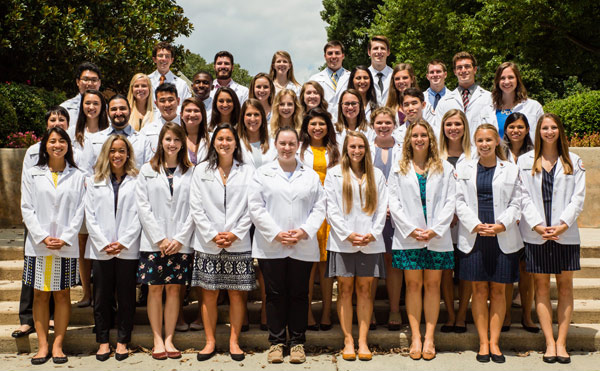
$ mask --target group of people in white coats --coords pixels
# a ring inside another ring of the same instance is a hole
[[[389,73],[392,104],[378,108],[370,69],[353,70],[353,87],[338,92],[344,74],[331,80],[337,98],[325,99],[328,93],[318,82],[304,84],[298,100],[294,91],[283,87],[274,99],[258,90],[276,86],[255,80],[250,95],[241,105],[233,88],[221,85],[213,92],[211,119],[201,97],[186,98],[180,106],[176,86],[166,82],[155,89],[159,118],[136,132],[130,120],[133,105],[119,93],[98,106],[94,94],[84,90],[80,105],[84,124],[75,128],[75,141],[68,135],[69,114],[61,108],[50,110],[46,135],[26,154],[22,185],[22,213],[27,230],[23,284],[34,289],[34,320],[40,346],[31,363],[67,362],[62,346],[70,313],[69,288],[77,283],[79,250],[84,250],[94,270],[93,301],[98,360],[105,361],[112,355],[108,335],[116,313],[118,333],[115,359],[126,359],[133,326],[136,283],[148,284],[148,315],[154,338],[153,359],[181,358],[173,339],[181,310],[182,288],[190,284],[201,291],[200,315],[207,341],[196,357],[201,362],[215,355],[218,292],[226,289],[230,304],[229,354],[234,361],[245,359],[238,341],[246,320],[246,295],[260,283],[265,311],[261,323],[269,332],[268,362],[281,363],[288,345],[291,363],[305,362],[305,330],[316,325],[310,306],[310,288],[318,271],[322,288],[338,281],[337,313],[344,336],[343,359],[372,359],[366,336],[374,324],[373,303],[377,279],[386,279],[390,302],[389,329],[400,326],[400,287],[406,278],[406,307],[411,333],[410,359],[435,359],[435,330],[443,294],[452,324],[444,325],[460,333],[461,306],[467,315],[463,299],[458,314],[448,305],[447,282],[454,272],[473,293],[473,315],[480,340],[477,361],[505,362],[498,343],[506,312],[506,291],[525,271],[534,282],[537,314],[546,339],[545,362],[570,362],[565,343],[573,305],[572,286],[573,271],[579,269],[579,235],[576,222],[585,197],[585,171],[580,158],[569,152],[564,128],[557,115],[543,114],[530,122],[526,114],[513,112],[506,116],[500,139],[497,115],[516,109],[513,101],[527,99],[515,65],[499,68],[497,114],[476,113],[470,122],[468,116],[476,107],[478,86],[460,86],[461,80],[473,82],[476,63],[472,56],[460,54],[454,60],[463,107],[440,109],[449,98],[439,98],[435,111],[420,91],[411,86],[410,68],[397,68],[402,74]],[[553,338],[548,275],[556,274],[559,291],[559,335]],[[343,47],[332,41],[324,47],[327,61],[341,66]],[[51,292],[55,301],[55,341],[50,351],[47,338]],[[325,297],[319,329],[331,329],[331,299]],[[357,293],[358,347],[352,334],[352,296]],[[105,109],[107,127],[95,133],[87,133],[99,129],[98,116]],[[222,70],[233,60],[225,53],[216,57]],[[85,224],[89,239],[76,237]],[[422,312],[426,323],[424,336],[419,332]],[[338,115],[334,126],[330,110],[333,105]],[[522,326],[532,327],[530,314]],[[369,50],[380,60],[380,50]]]

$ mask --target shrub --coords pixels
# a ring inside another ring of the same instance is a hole
[[[570,137],[576,134],[581,135],[596,133],[600,131],[598,127],[600,123],[600,91],[596,90],[597,91],[581,92],[563,99],[555,100],[548,103],[544,106],[544,112],[548,112],[556,114],[561,118],[565,126],[567,136]]]
[[[33,88],[40,98],[44,104],[46,110],[54,106],[60,105],[60,104],[68,99],[65,93],[56,89],[52,91],[47,90],[43,88],[37,87]]]
[[[570,138],[569,143],[571,147],[600,147],[600,133],[593,133],[586,135],[580,136],[576,134]]]
[[[14,132],[18,131],[17,114],[11,102],[5,95],[0,93],[0,144],[4,143],[8,135]]]
[[[47,108],[37,92],[35,88],[22,84],[10,83],[0,84],[0,95],[4,95],[11,103],[16,113],[18,119],[17,126],[17,130],[11,130],[11,132],[20,132],[33,131],[39,136],[43,135],[46,125],[44,121],[44,116]]]
[[[6,147],[11,148],[27,148],[42,139],[38,137],[31,131],[24,132],[26,133],[20,132],[14,133],[7,136],[6,141]]]

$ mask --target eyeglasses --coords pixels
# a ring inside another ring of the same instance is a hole
[[[359,102],[346,102],[341,104],[343,105],[341,106],[348,107],[353,107],[358,106]]]
[[[99,82],[101,80],[98,78],[92,78],[86,77],[82,77],[80,80],[84,82],[95,83]]]
[[[468,70],[473,68],[473,65],[471,64],[466,64],[462,65],[458,65],[454,68],[457,70]]]

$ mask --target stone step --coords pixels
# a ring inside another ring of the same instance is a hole
[[[584,258],[580,259],[581,270],[574,272],[574,277],[579,278],[600,278],[600,258]]]
[[[600,300],[600,279],[596,278],[573,278],[573,291],[574,299],[579,300]],[[554,276],[551,279],[551,290],[550,295],[553,300],[558,298],[557,288]]]
[[[21,260],[5,260],[0,262],[0,280],[17,280],[22,279],[24,262]]]
[[[567,342],[569,350],[596,351],[600,349],[600,324],[580,324],[570,326]],[[474,326],[469,326],[465,334],[441,333],[438,325],[435,335],[436,350],[443,351],[477,350],[479,342]],[[531,350],[538,351],[545,349],[545,341],[542,334],[533,334],[517,328],[500,336],[500,347],[505,350],[527,351]],[[67,354],[94,354],[98,348],[90,326],[74,327],[68,328],[64,343],[64,349]],[[400,332],[392,332],[381,328],[369,332],[368,341],[370,346],[388,350],[392,348],[404,348],[409,346],[410,334],[408,327],[404,326]],[[37,349],[37,337],[35,333],[19,339],[13,339],[10,335],[15,326],[0,325],[0,353],[30,353]],[[339,326],[335,324],[329,332],[306,332],[306,347],[326,347],[331,351],[339,351],[343,345],[343,336]],[[254,350],[265,350],[269,348],[268,333],[259,330],[257,326],[251,326],[250,331],[241,334],[239,341],[242,348],[247,351]],[[174,343],[178,349],[191,351],[201,349],[206,341],[203,330],[194,332],[176,333]],[[140,346],[150,350],[154,344],[150,326],[144,326],[135,326],[132,335],[131,347]],[[230,329],[228,325],[218,325],[216,333],[217,347],[218,352],[227,352]],[[116,329],[110,332],[110,343],[116,343]],[[357,326],[353,326],[354,337],[357,338],[358,332]],[[54,335],[50,332],[49,341],[51,342]],[[424,334],[424,325],[420,331]],[[557,329],[554,325],[554,332],[557,333]]]

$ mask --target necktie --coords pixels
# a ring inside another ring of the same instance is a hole
[[[464,110],[465,112],[467,111],[467,107],[469,103],[469,93],[470,93],[468,89],[464,89],[462,93],[462,97]]]
[[[331,80],[333,84],[334,88],[334,90],[337,90],[337,75],[335,71],[331,76]]]
[[[162,85],[165,81],[166,78],[164,77],[166,76],[161,74],[159,81],[159,85]]]
[[[383,74],[382,72],[378,72],[377,74],[378,80],[378,87],[381,93],[383,93],[384,86],[383,85]]]
[[[438,104],[440,99],[441,99],[441,96],[438,92],[437,94],[436,92],[434,101],[433,106],[434,110],[436,109],[437,105]]]

